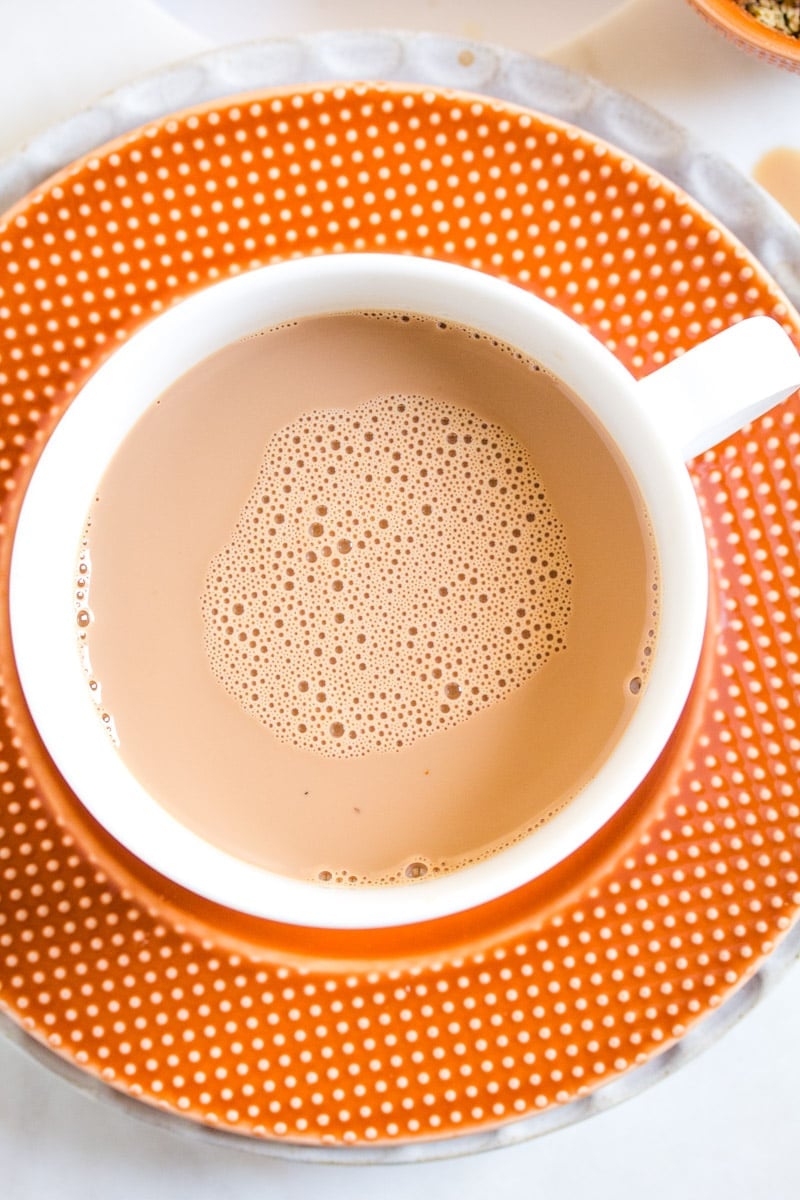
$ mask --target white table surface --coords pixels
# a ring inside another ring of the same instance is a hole
[[[333,1167],[276,1161],[236,1147],[194,1143],[84,1096],[12,1044],[0,1039],[0,1194],[7,1200],[137,1199],[287,1197],[407,1197],[411,1188],[446,1200],[521,1196],[670,1200],[674,1198],[795,1200],[800,1193],[797,1153],[800,1129],[799,969],[796,965],[731,1032],[672,1076],[627,1103],[546,1137],[476,1157],[393,1167]],[[0,0],[0,157],[120,83],[214,45],[247,38],[346,27],[428,29],[481,39],[556,58],[655,105],[747,172],[767,149],[780,144],[800,147],[800,79],[742,54],[707,27],[681,0],[575,0],[555,5],[539,0],[341,0],[163,0],[161,7],[153,0]]]

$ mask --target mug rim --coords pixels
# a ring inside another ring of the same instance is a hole
[[[414,256],[361,253],[314,256],[272,264],[211,285],[159,315],[112,354],[79,391],[45,445],[24,497],[12,549],[9,588],[12,641],[22,688],[40,735],[59,770],[93,817],[127,849],[171,880],[210,900],[259,917],[315,927],[366,928],[408,924],[476,907],[532,880],[576,850],[619,810],[653,765],[666,744],[690,692],[699,659],[707,612],[707,555],[701,517],[689,476],[679,454],[667,445],[636,395],[636,381],[605,346],[569,317],[530,292],[470,268]],[[94,492],[112,453],[147,406],[188,368],[231,341],[292,317],[351,310],[363,305],[440,316],[495,335],[539,361],[587,404],[619,449],[637,482],[651,525],[660,567],[661,596],[658,637],[645,693],[617,743],[592,780],[539,829],[484,860],[438,877],[399,886],[334,887],[292,879],[250,864],[203,841],[153,800],[128,770],[98,718],[77,649],[72,601],[79,543]],[[78,486],[71,468],[77,446],[90,461]],[[197,356],[198,334],[214,318],[214,340]],[[166,342],[175,348],[165,376],[163,356],[153,353]],[[345,285],[357,291],[357,302],[342,301]],[[114,387],[115,405],[103,400]]]

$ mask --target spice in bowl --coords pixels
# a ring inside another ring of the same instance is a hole
[[[800,74],[800,0],[688,0],[692,5],[713,25],[741,48],[750,52],[769,63]]]
[[[736,0],[737,4],[748,14],[766,27],[793,38],[800,40],[800,0]]]

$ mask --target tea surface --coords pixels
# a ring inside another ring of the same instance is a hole
[[[389,885],[473,863],[526,834],[564,805],[596,771],[633,713],[657,633],[657,565],[646,515],[625,470],[578,400],[523,354],[475,330],[406,313],[344,313],[285,324],[227,347],[190,371],[152,405],[125,440],[106,471],[89,519],[77,577],[81,651],[94,694],[128,766],[157,800],[189,828],[246,860],[294,877]]]

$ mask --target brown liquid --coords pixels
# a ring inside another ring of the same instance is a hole
[[[100,712],[108,716],[125,762],[160,803],[191,829],[241,858],[296,877],[386,884],[455,868],[494,852],[544,822],[596,772],[636,706],[656,633],[657,571],[647,520],[637,495],[595,426],[559,383],[517,352],[473,331],[405,314],[344,314],[287,324],[226,348],[183,377],[150,408],[121,446],[101,483],[80,562],[79,635]]]
[[[245,710],[270,728],[279,739],[327,756],[346,757],[403,748],[438,729],[450,728],[502,699],[564,649],[572,571],[561,526],[525,446],[502,428],[463,408],[425,396],[397,394],[373,399],[355,408],[309,412],[271,437],[255,484],[229,541],[212,560],[206,579],[203,606],[207,650],[214,674]]]
[[[753,169],[753,175],[756,181],[770,193],[796,220],[800,221],[800,149],[787,147],[779,147],[770,151],[761,158]]]

